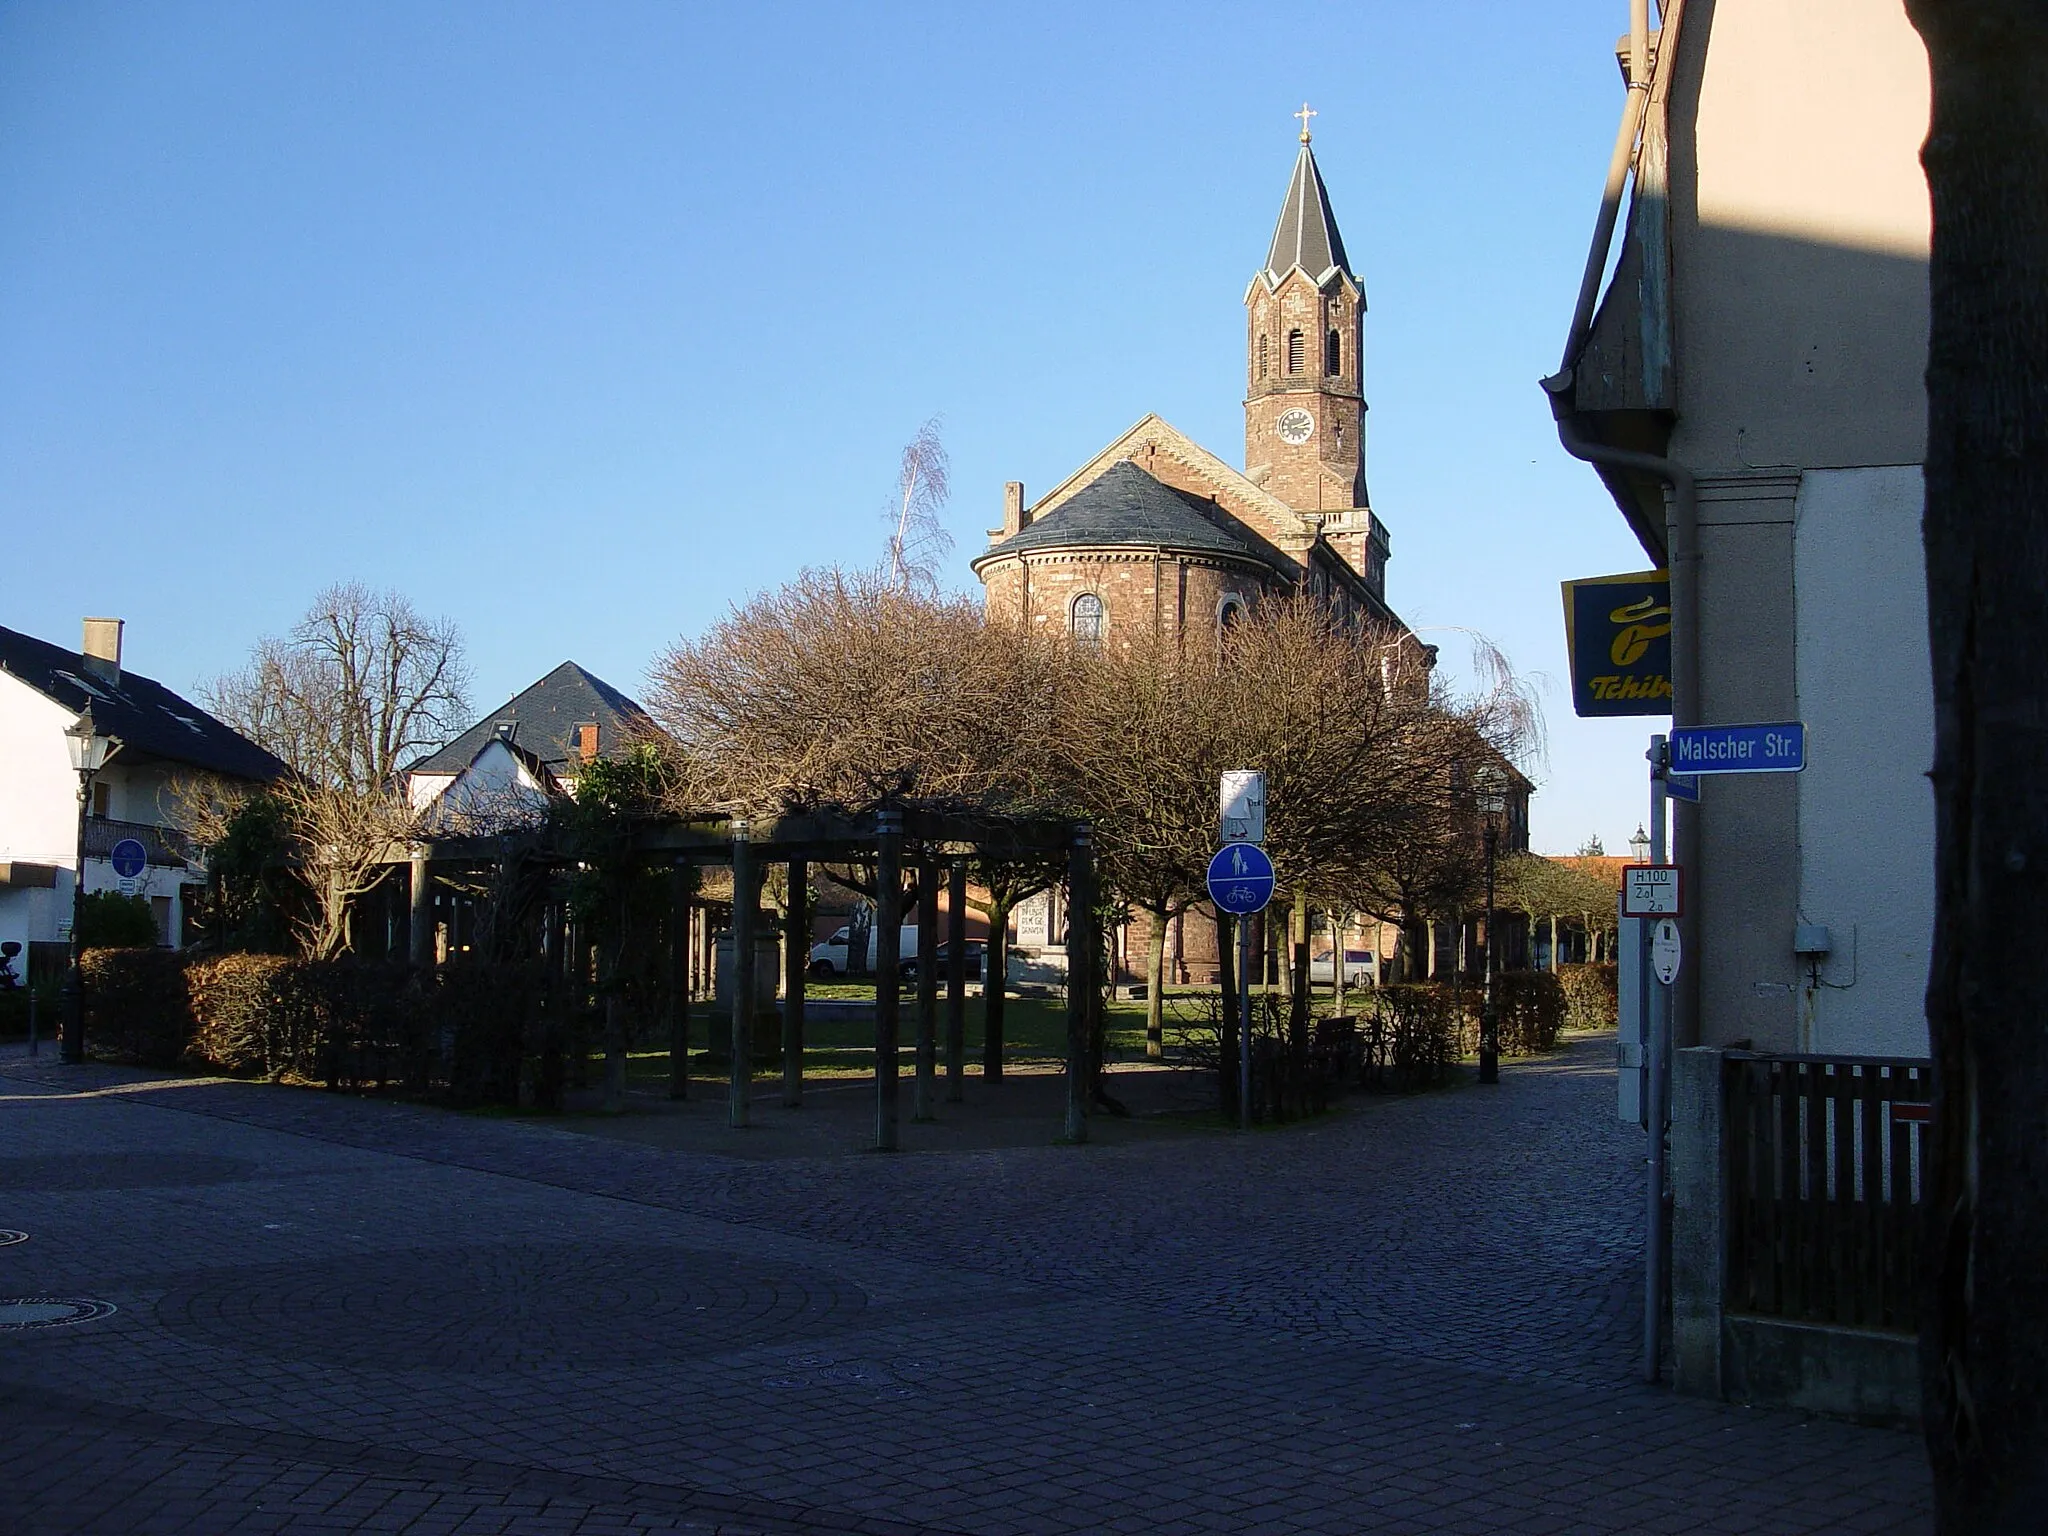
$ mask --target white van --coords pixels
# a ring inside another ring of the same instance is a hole
[[[843,924],[825,941],[814,946],[810,952],[808,970],[811,975],[822,977],[845,974],[848,968],[849,927]],[[903,926],[899,932],[899,960],[913,960],[918,954],[918,926],[913,924]],[[871,927],[867,940],[867,973],[872,974],[878,962],[878,932]]]

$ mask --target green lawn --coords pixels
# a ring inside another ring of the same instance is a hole
[[[1060,1000],[1011,997],[1004,1011],[1004,1061],[1020,1065],[1062,1063],[1066,1053],[1066,1009]],[[865,1076],[873,1071],[874,1024],[870,1021],[823,1020],[811,1015],[806,1020],[805,1076]],[[1136,1060],[1145,1057],[1145,1004],[1119,1001],[1111,1005],[1107,1045],[1110,1060]],[[983,1003],[978,997],[967,1002],[965,1040],[968,1063],[979,1063],[983,1048]],[[905,994],[900,1017],[900,1059],[906,1071],[914,1066],[916,1019],[914,995]],[[842,982],[807,987],[807,997],[873,1001],[873,984]],[[665,1079],[668,1069],[667,1051],[635,1052],[628,1067],[630,1076]],[[693,1014],[693,1065],[703,1049],[705,1014],[701,1008]],[[1169,1050],[1179,1044],[1181,1032],[1169,1007],[1165,1040]],[[938,1027],[938,1051],[943,1065],[945,1017],[942,997]]]

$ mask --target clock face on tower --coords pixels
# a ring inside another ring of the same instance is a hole
[[[1282,440],[1289,445],[1298,446],[1308,442],[1314,432],[1314,420],[1307,411],[1298,407],[1286,410],[1277,418],[1276,429]]]

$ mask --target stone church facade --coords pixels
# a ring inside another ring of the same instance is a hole
[[[1006,486],[1003,523],[974,564],[990,611],[1090,644],[1127,645],[1137,635],[1214,636],[1238,609],[1267,594],[1308,589],[1340,612],[1399,626],[1384,594],[1389,535],[1369,504],[1364,463],[1363,288],[1348,258],[1305,131],[1268,254],[1244,293],[1247,323],[1244,469],[1236,468],[1150,414],[1033,504],[1019,482]]]
[[[1392,627],[1426,671],[1435,653],[1409,633],[1386,600],[1389,532],[1370,507],[1365,473],[1364,290],[1347,254],[1305,131],[1267,256],[1246,287],[1245,468],[1234,467],[1154,414],[1145,417],[1033,504],[1017,481],[1005,486],[1003,523],[975,564],[989,612],[1092,645],[1123,646],[1148,635],[1213,642],[1234,612],[1269,594],[1310,590],[1341,614]],[[1214,928],[1199,915],[1169,924],[1167,977],[1174,982],[1212,982],[1216,973]],[[1063,920],[1053,891],[1018,913],[1018,948],[1024,956],[1060,956]],[[1120,934],[1131,955],[1140,953],[1149,919],[1134,910]],[[1386,948],[1376,924],[1345,940]]]

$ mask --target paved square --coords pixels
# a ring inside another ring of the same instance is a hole
[[[1286,1131],[895,1155],[729,1156],[313,1092],[0,1057],[0,1226],[29,1236],[0,1250],[0,1296],[49,1302],[0,1334],[1,1533],[242,1533],[944,1532],[975,1536],[1078,1532],[1925,1532],[1928,1481],[1914,1436],[1679,1399],[1635,1383],[1640,1134],[1613,1122],[1608,1047],[1585,1041],[1543,1064],[1509,1063],[1501,1088],[1351,1103],[1344,1114]],[[66,1323],[57,1302],[111,1303],[112,1313]]]

